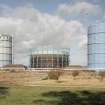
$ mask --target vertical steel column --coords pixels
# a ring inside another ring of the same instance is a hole
[[[48,69],[49,65],[48,62],[49,58],[48,59],[46,54],[45,56],[45,62],[44,66],[46,66],[46,64]],[[46,50],[47,55],[48,54],[48,50]],[[47,64],[48,64],[48,65],[47,65]]]
[[[34,56],[32,56],[33,64],[33,69],[34,67]]]
[[[59,68],[59,55],[57,55],[57,68]]]
[[[63,67],[63,54],[62,56],[62,69]]]
[[[41,57],[40,60],[41,58],[40,63],[40,68],[42,68],[42,53],[40,57]]]
[[[12,41],[11,39],[12,47],[12,64],[14,64],[14,36],[12,34]]]
[[[67,55],[65,56],[66,62],[65,67],[67,67],[68,63],[68,62],[67,58],[68,59]]]
[[[36,66],[38,69],[38,54],[37,57],[37,62]]]
[[[53,67],[53,54],[51,54],[52,58],[52,69]]]

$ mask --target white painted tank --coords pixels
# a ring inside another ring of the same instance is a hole
[[[12,36],[10,36],[6,34],[0,34],[0,67],[4,67],[3,66],[8,64],[12,64]]]

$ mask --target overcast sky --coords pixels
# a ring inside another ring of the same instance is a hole
[[[103,21],[105,17],[104,15],[105,7],[105,0],[0,0],[0,33],[6,33],[12,35],[14,35],[14,51],[15,63],[20,63],[24,64],[29,65],[29,56],[31,52],[31,49],[33,49],[37,47],[54,47],[66,48],[70,48],[71,50],[70,55],[71,60],[71,64],[77,64],[86,65],[87,61],[86,53],[87,33],[87,29],[88,25],[92,24],[98,21]]]

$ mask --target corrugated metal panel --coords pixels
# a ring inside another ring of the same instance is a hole
[[[4,66],[5,65],[13,63],[12,62],[12,37],[5,34],[0,34],[0,67]]]
[[[105,23],[100,23],[98,24],[94,24],[96,25],[89,26],[88,31],[88,67],[91,68],[95,68],[93,69],[100,68],[100,69],[103,68],[101,69],[105,68]]]

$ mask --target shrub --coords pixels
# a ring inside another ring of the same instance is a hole
[[[47,80],[49,78],[47,77],[43,78],[41,79],[43,80]]]
[[[58,70],[54,71],[56,70],[50,70],[52,71],[48,72],[48,78],[51,79],[58,80],[59,78],[63,73],[62,71]]]
[[[79,71],[76,71],[76,70],[72,72],[72,76],[74,77],[75,80],[75,77],[79,75]]]
[[[17,71],[14,69],[9,70],[10,72],[15,73]]]
[[[103,80],[105,76],[105,71],[99,71],[98,75],[100,76],[100,81],[104,81]]]

